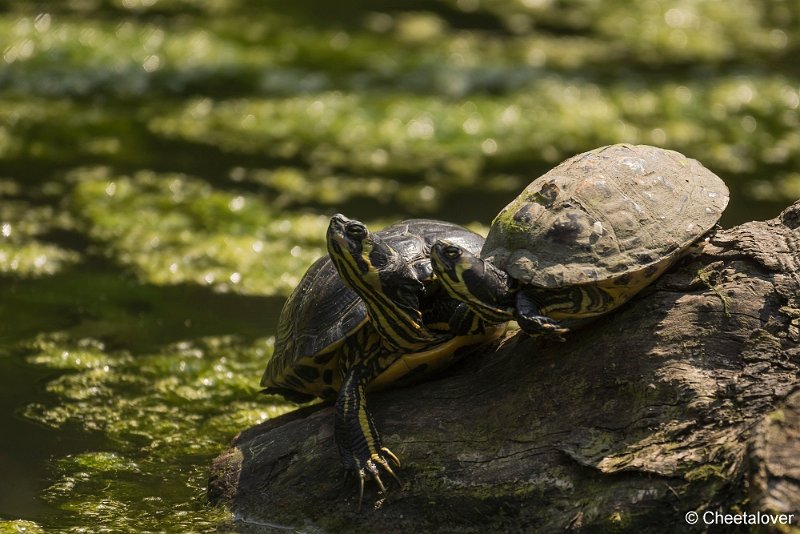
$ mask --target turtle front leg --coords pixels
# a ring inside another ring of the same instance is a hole
[[[519,291],[516,296],[516,306],[514,316],[520,327],[523,331],[532,336],[543,336],[554,337],[563,341],[562,334],[568,333],[568,329],[564,327],[557,321],[549,317],[540,314],[537,304],[523,291]]]
[[[386,488],[381,477],[382,472],[387,473],[401,484],[391,465],[392,463],[399,469],[400,463],[395,454],[382,445],[381,439],[365,401],[365,384],[360,367],[358,365],[346,373],[337,399],[334,428],[335,438],[342,462],[346,472],[355,474],[359,482],[359,499],[358,508],[360,512],[366,479],[374,479],[382,493],[386,494]]]
[[[454,309],[448,322],[451,334],[456,336],[474,334],[480,334],[484,333],[485,329],[484,323],[476,313],[465,303],[461,302]]]

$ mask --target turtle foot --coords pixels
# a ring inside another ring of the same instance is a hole
[[[570,331],[564,327],[557,321],[545,316],[524,316],[518,315],[516,319],[521,329],[528,334],[532,336],[542,336],[560,341],[565,341],[563,335]]]
[[[352,454],[346,463],[350,466],[347,470],[348,477],[354,473],[358,479],[359,489],[359,495],[357,512],[361,512],[365,485],[368,479],[374,480],[381,494],[385,497],[387,493],[386,485],[382,479],[382,475],[388,474],[397,482],[398,486],[402,486],[402,483],[392,467],[392,463],[396,468],[400,468],[400,462],[396,455],[386,447],[381,447],[380,450],[365,457],[361,457],[356,454]]]
[[[386,496],[386,486],[382,479],[387,473],[401,484],[392,467],[392,463],[399,469],[400,463],[396,455],[382,445],[381,439],[364,398],[364,386],[361,380],[362,366],[357,365],[347,374],[340,390],[336,405],[336,413],[334,423],[334,435],[344,469],[349,477],[352,473],[357,477],[359,485],[358,511],[361,511],[365,484],[370,478],[375,481],[382,495]]]

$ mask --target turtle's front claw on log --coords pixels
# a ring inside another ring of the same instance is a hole
[[[545,316],[533,315],[527,315],[517,314],[516,319],[521,329],[529,335],[534,336],[542,336],[552,340],[560,341],[561,342],[565,341],[563,335],[569,332],[568,328],[564,327],[557,321]]]

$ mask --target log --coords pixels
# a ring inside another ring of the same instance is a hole
[[[716,233],[699,253],[686,259],[622,308],[569,335],[564,343],[531,338],[514,331],[497,344],[480,348],[440,378],[411,387],[371,394],[369,402],[385,443],[400,457],[402,486],[391,486],[385,499],[368,483],[363,511],[356,512],[357,485],[342,486],[343,475],[333,438],[333,418],[331,406],[310,406],[243,431],[212,464],[209,488],[211,502],[228,505],[241,525],[281,525],[310,530],[359,532],[400,531],[484,532],[489,530],[559,532],[566,530],[660,532],[707,529],[705,512],[793,514],[793,526],[800,522],[800,200],[771,221],[747,223]],[[691,510],[700,514],[695,528],[685,521]]]

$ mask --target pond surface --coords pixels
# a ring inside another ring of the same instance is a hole
[[[495,214],[532,179],[574,153],[617,142],[656,144],[696,157],[728,182],[733,198],[722,225],[772,217],[800,194],[800,100],[796,54],[800,45],[800,3],[779,0],[567,1],[470,0],[339,2],[335,11],[320,1],[75,0],[35,2],[0,0],[0,428],[0,532],[112,532],[237,530],[226,511],[207,506],[204,495],[209,463],[237,431],[293,408],[281,399],[259,396],[258,380],[271,354],[275,326],[284,299],[309,264],[322,253],[328,216],[339,211],[377,228],[401,218],[421,216],[451,220],[484,232]]]

